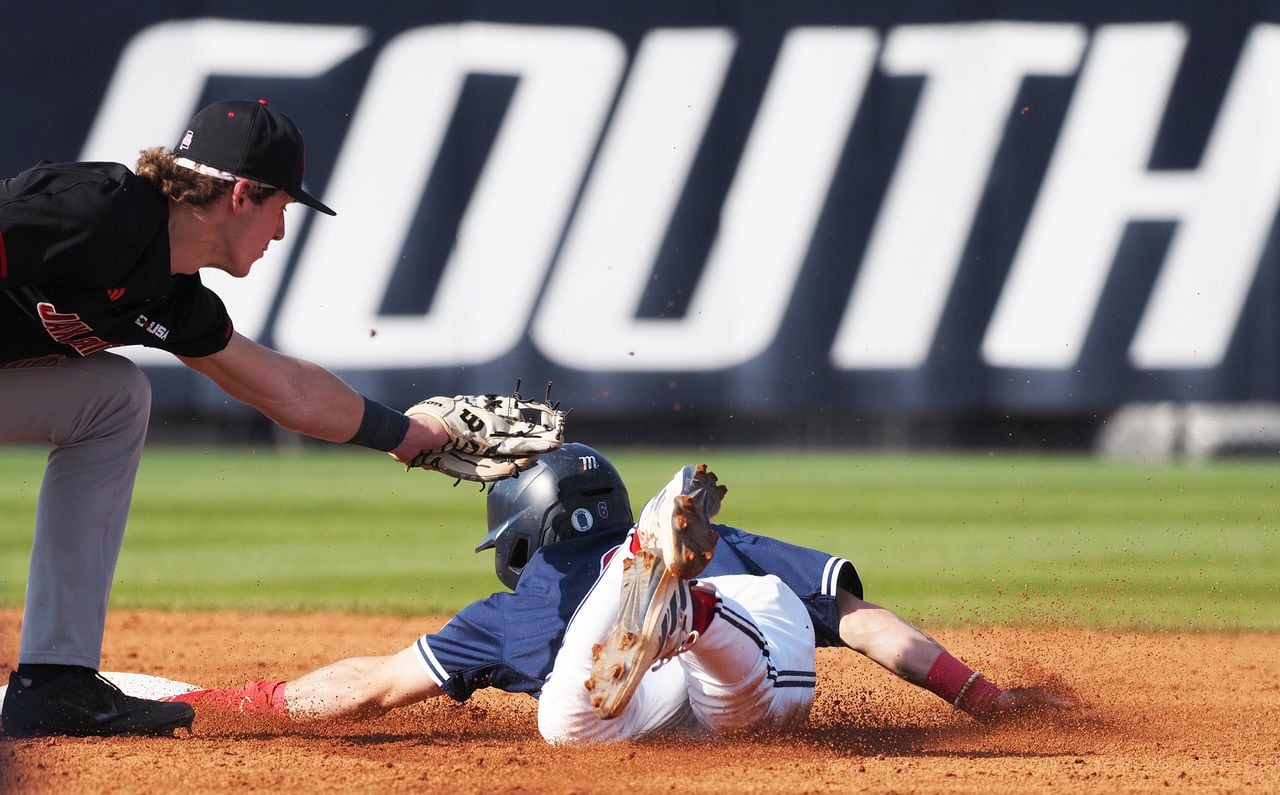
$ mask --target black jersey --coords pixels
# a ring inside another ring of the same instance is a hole
[[[160,348],[182,356],[204,356],[223,350],[231,339],[232,325],[222,301],[195,276],[171,274],[167,198],[123,165],[111,163],[43,163],[0,183],[0,363],[49,356],[86,356],[107,348],[134,344]]]

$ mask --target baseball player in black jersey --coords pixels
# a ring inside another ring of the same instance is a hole
[[[574,442],[544,456],[518,479],[498,482],[488,496],[490,533],[478,549],[494,548],[497,574],[514,592],[500,592],[463,609],[438,632],[425,634],[395,655],[344,659],[290,681],[263,681],[226,689],[198,690],[170,697],[196,705],[301,721],[365,718],[443,694],[462,702],[485,686],[537,696],[539,732],[550,743],[606,742],[678,732],[719,733],[757,728],[783,728],[804,723],[814,698],[816,646],[844,646],[858,651],[893,673],[936,694],[977,719],[988,720],[1027,710],[1065,708],[1071,702],[1041,688],[1002,689],[952,656],[935,641],[888,610],[863,600],[859,576],[849,560],[711,522],[726,491],[704,466],[682,468],[634,521],[626,487],[616,469],[595,449]]]
[[[0,425],[0,443],[36,443],[52,445],[38,504],[18,667],[12,674],[0,714],[6,735],[167,734],[192,722],[190,706],[129,698],[98,676],[107,602],[149,417],[150,383],[132,361],[109,352],[110,347],[139,344],[168,351],[239,400],[251,405],[284,428],[327,441],[370,446],[406,463],[451,443],[445,423],[425,413],[412,418],[361,396],[323,367],[276,352],[237,333],[221,300],[201,284],[199,270],[209,268],[244,277],[272,242],[285,236],[285,207],[296,201],[332,216],[333,211],[303,189],[303,139],[292,121],[262,100],[219,102],[198,112],[174,150],[144,150],[134,171],[115,163],[42,163],[0,184]]]

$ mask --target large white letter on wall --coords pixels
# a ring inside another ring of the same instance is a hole
[[[774,341],[874,59],[878,40],[873,30],[856,28],[798,28],[788,33],[725,202],[719,231],[685,316],[679,319],[637,319],[636,314],[662,231],[657,214],[618,201],[617,191],[628,190],[625,182],[652,163],[667,182],[682,175],[687,167],[680,154],[657,153],[660,143],[686,140],[708,109],[667,106],[674,96],[646,87],[625,98],[638,104],[658,103],[676,126],[665,138],[645,142],[625,121],[643,110],[624,104],[601,154],[601,166],[593,177],[534,327],[535,340],[548,356],[567,366],[588,369],[647,371],[672,369],[711,370],[732,367],[759,355]],[[659,54],[688,59],[695,43],[705,58],[720,57],[724,40],[707,35],[702,42],[674,37],[655,43]],[[661,210],[671,205],[677,185],[660,186],[651,174],[641,195],[662,195]],[[709,80],[687,75],[685,89],[708,101]],[[584,334],[580,307],[597,296],[591,307],[591,328]],[[679,75],[643,75],[648,80],[671,82]]]
[[[1000,367],[1067,368],[1078,359],[1126,224],[1135,220],[1177,221],[1179,225],[1129,353],[1138,368],[1208,368],[1221,363],[1260,260],[1280,198],[1280,95],[1273,86],[1280,67],[1280,35],[1274,25],[1258,25],[1248,40],[1199,170],[1151,172],[1147,165],[1187,35],[1179,25],[1111,25],[1098,32],[1046,179],[983,344],[985,360]]]
[[[893,30],[886,43],[881,67],[891,75],[927,75],[919,106],[881,210],[832,352],[833,365],[842,369],[922,367],[931,348],[999,144],[1019,88],[1027,75],[1069,75],[1075,72],[1087,39],[1082,26],[995,22],[958,25],[906,26]]]
[[[427,27],[406,32],[387,45],[374,68],[324,200],[340,214],[315,225],[282,308],[276,339],[283,350],[335,367],[424,367],[479,363],[503,354],[520,340],[616,90],[626,56],[613,34],[589,29],[468,23]],[[466,78],[471,72],[518,76],[511,103],[459,227],[458,236],[427,314],[420,317],[382,317],[377,314]]]

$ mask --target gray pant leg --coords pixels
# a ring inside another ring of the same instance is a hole
[[[83,665],[97,670],[100,662],[107,602],[120,549],[150,414],[151,392],[147,377],[128,359],[105,352],[81,359],[63,359],[28,367],[0,369],[0,443],[52,443],[37,506],[35,532],[24,610],[20,662]]]

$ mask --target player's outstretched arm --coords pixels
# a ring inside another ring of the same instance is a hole
[[[296,720],[333,719],[367,719],[379,716],[393,709],[443,695],[443,691],[427,676],[416,648],[412,646],[396,654],[386,656],[349,658],[332,663],[288,682],[284,693],[290,718]]]
[[[891,611],[841,590],[838,595],[840,614],[840,635],[844,643],[898,676],[930,691],[979,720],[989,721],[1047,709],[1068,709],[1076,706],[1071,699],[1038,687],[1002,689],[952,656],[941,644]]]
[[[224,350],[206,357],[180,357],[184,364],[209,378],[230,396],[257,409],[282,428],[329,442],[348,443],[361,430],[366,411],[366,400],[330,371],[311,362],[285,355],[236,333]],[[396,446],[378,446],[403,463],[413,460],[421,451],[443,447],[451,440],[442,423],[431,417],[407,418],[407,430]],[[403,423],[405,419],[396,411],[393,418]]]
[[[298,722],[311,722],[325,720],[362,720],[377,717],[394,709],[444,694],[425,673],[416,648],[410,647],[397,654],[377,657],[357,657],[340,660],[288,681],[251,682],[241,687],[199,690],[164,699],[192,703],[199,713],[202,707],[226,709],[245,714],[269,716]]]

